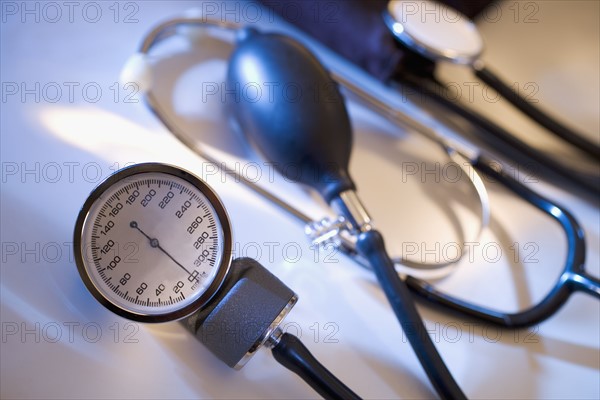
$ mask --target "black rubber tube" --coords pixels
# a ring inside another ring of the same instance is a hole
[[[543,300],[528,309],[514,313],[506,313],[477,305],[446,294],[436,290],[434,286],[423,280],[408,276],[406,281],[407,285],[415,294],[429,302],[471,317],[508,328],[522,328],[543,322],[558,311],[567,301],[573,291],[579,290],[599,298],[597,288],[600,284],[599,280],[585,273],[585,260],[586,246],[584,232],[575,218],[567,209],[535,192],[505,172],[494,169],[495,161],[482,155],[473,165],[478,170],[498,181],[517,195],[559,223],[565,234],[567,242],[567,255],[563,272],[553,288]]]
[[[357,249],[360,255],[366,258],[373,269],[411,345],[437,393],[444,399],[465,399],[466,397],[452,376],[432,341],[414,304],[413,299],[406,284],[401,279],[395,269],[394,264],[386,251],[382,235],[377,230],[371,230],[360,234],[357,240]]]
[[[494,146],[487,133],[498,139],[511,150],[507,150],[495,145],[495,151],[502,151],[505,157],[516,162],[519,158],[534,162],[537,171],[553,178],[562,178],[562,182],[574,185],[585,190],[595,198],[600,194],[600,176],[580,172],[566,166],[553,157],[527,144],[506,130],[482,115],[469,109],[461,104],[450,100],[447,96],[438,93],[439,89],[434,88],[434,83],[429,80],[406,76],[402,79],[402,84],[422,93],[436,102],[454,112],[480,129],[476,131],[481,139]]]
[[[490,70],[485,68],[474,68],[474,72],[476,76],[499,93],[527,116],[557,136],[591,156],[596,160],[600,159],[600,146],[587,138],[583,135],[567,127],[556,120],[517,93]]]
[[[288,333],[284,333],[281,337],[279,343],[272,349],[272,353],[275,359],[283,366],[299,376],[325,399],[340,400],[360,400],[360,397],[351,390],[320,363],[316,359],[297,337]]]

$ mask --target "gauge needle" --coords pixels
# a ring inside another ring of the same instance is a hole
[[[159,249],[181,268],[190,276],[192,275],[184,266],[172,257],[165,249],[161,247],[158,239],[152,238],[139,228],[138,224],[135,220],[130,222],[130,227],[136,229],[150,241],[151,247]],[[198,278],[193,278],[197,281],[198,281]]]

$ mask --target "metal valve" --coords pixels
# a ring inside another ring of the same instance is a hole
[[[320,246],[325,246],[331,244],[339,248],[342,240],[339,234],[343,231],[349,231],[351,228],[347,220],[342,215],[335,218],[326,218],[316,221],[308,223],[305,227],[305,233],[313,245]]]

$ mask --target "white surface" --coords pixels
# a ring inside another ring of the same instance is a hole
[[[94,300],[79,279],[71,253],[72,230],[78,210],[96,183],[116,169],[132,162],[159,161],[180,165],[205,178],[221,196],[232,218],[238,255],[254,256],[299,294],[300,300],[287,319],[286,329],[297,332],[318,358],[358,393],[369,398],[429,398],[435,395],[372,276],[340,254],[316,253],[307,245],[302,228],[294,220],[231,180],[213,171],[168,133],[141,103],[128,103],[132,88],[122,87],[114,98],[120,70],[147,30],[162,19],[198,6],[199,2],[121,2],[116,23],[113,2],[101,3],[102,17],[97,23],[86,22],[81,13],[86,3],[75,9],[71,23],[67,8],[55,24],[3,11],[1,47],[3,95],[0,123],[2,167],[1,370],[1,398],[311,398],[317,395],[263,350],[239,373],[222,365],[177,323],[157,325],[133,324],[110,313]],[[420,305],[420,310],[453,374],[470,398],[600,398],[600,303],[577,293],[555,316],[540,325],[517,332],[487,327]],[[443,247],[463,239],[476,225],[473,198],[464,181],[453,183],[443,153],[419,136],[394,127],[353,103],[350,108],[356,133],[356,144],[351,167],[364,201],[386,236],[388,247],[394,252],[418,248],[413,257],[441,257]],[[526,63],[521,55],[505,52],[501,68],[510,76],[528,76],[520,82],[538,82],[543,90],[546,77],[567,75],[571,84],[541,100],[551,105],[566,102],[579,105],[574,122],[589,132],[598,132],[598,3],[538,2],[537,23],[523,28],[523,7],[510,1],[503,6],[504,16],[494,23],[482,21],[489,57],[498,57],[492,49],[509,50],[516,41],[527,42],[533,51]],[[512,309],[545,296],[559,273],[566,250],[562,233],[556,225],[494,184],[490,184],[493,218],[474,257],[439,285],[452,293]],[[183,40],[173,39],[155,52],[172,57],[155,59],[156,89],[162,103],[176,111],[180,125],[217,149],[257,162],[268,185],[318,218],[326,213],[321,201],[280,178],[271,183],[268,171],[228,130],[219,96],[205,96],[200,82],[222,83],[230,46],[216,38],[198,41],[196,51]],[[587,270],[599,276],[599,209],[562,189],[534,180],[528,184],[568,205],[582,224],[588,237]],[[555,32],[557,12],[564,32],[585,32],[582,42],[562,43],[549,32]],[[229,3],[229,19],[255,18],[246,3]],[[37,94],[9,95],[12,84],[38,89]],[[506,121],[519,118],[512,113],[502,114],[479,97],[476,101]],[[264,11],[260,25],[264,29],[282,28]],[[331,54],[316,46],[325,61],[340,64]],[[237,166],[250,177],[252,164],[242,161]],[[515,5],[522,13],[516,23],[510,7]],[[94,103],[94,87],[100,87],[103,95]],[[54,102],[56,85],[62,88],[62,97]],[[399,104],[417,114],[408,102]],[[220,13],[224,3],[212,3]]]

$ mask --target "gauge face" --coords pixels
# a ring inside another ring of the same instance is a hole
[[[229,220],[222,204],[210,187],[198,178],[179,168],[162,164],[141,164],[116,172],[93,191],[81,210],[76,224],[74,246],[76,261],[79,272],[88,289],[101,303],[114,312],[130,319],[147,322],[163,322],[185,317],[208,302],[222,284],[231,262],[232,241]]]

